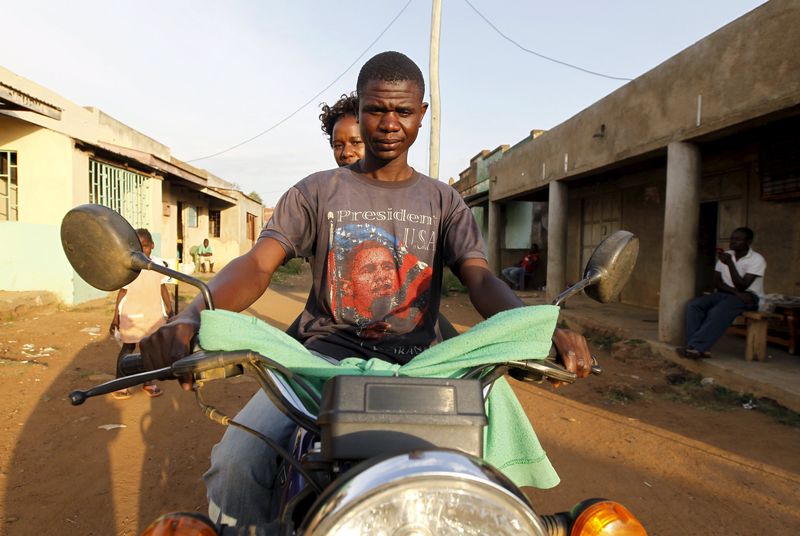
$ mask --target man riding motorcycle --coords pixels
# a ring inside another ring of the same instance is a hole
[[[359,124],[365,147],[364,158],[349,166],[313,174],[299,182],[283,196],[256,244],[248,253],[229,263],[209,284],[217,308],[244,311],[264,293],[276,268],[293,257],[313,257],[313,288],[300,320],[298,335],[308,349],[330,362],[353,356],[404,364],[442,338],[437,322],[443,267],[448,266],[467,288],[473,305],[485,319],[501,311],[524,306],[517,296],[489,270],[481,232],[464,200],[448,185],[421,174],[408,165],[408,150],[415,141],[427,108],[422,74],[413,61],[398,52],[384,52],[373,57],[362,68],[358,76]],[[268,523],[270,498],[276,470],[276,454],[251,435],[231,427],[212,453],[212,468],[205,474],[212,517],[233,526]],[[149,370],[167,366],[191,352],[191,341],[198,330],[203,301],[199,296],[184,312],[141,343],[143,359]],[[286,445],[294,424],[259,391],[235,419]],[[568,369],[583,378],[590,373],[591,359],[584,339],[576,334],[560,330],[553,336]]]

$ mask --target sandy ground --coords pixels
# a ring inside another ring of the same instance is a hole
[[[113,302],[100,300],[72,310],[0,322],[0,534],[135,535],[162,512],[178,510],[206,511],[203,478],[210,450],[224,429],[201,416],[192,395],[180,391],[174,383],[162,384],[166,395],[152,400],[139,390],[125,402],[98,396],[79,408],[70,406],[65,395],[72,389],[85,388],[110,378],[118,346],[105,335]],[[581,499],[600,496],[618,499],[636,513],[653,535],[743,535],[795,533],[800,522],[800,428],[778,423],[773,417],[735,405],[681,402],[679,392],[664,379],[676,372],[674,367],[636,353],[635,349],[600,352],[605,374],[562,389],[512,382],[563,482],[556,489],[527,491],[540,513],[566,510]],[[307,281],[300,276],[268,294],[249,311],[279,327],[286,327],[304,304]],[[232,415],[257,388],[248,378],[239,378],[210,384],[207,397]],[[445,299],[444,313],[463,330],[479,319],[462,295]]]

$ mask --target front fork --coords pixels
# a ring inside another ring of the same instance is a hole
[[[284,461],[280,466],[276,480],[271,508],[271,518],[280,520],[281,534],[294,534],[294,528],[301,524],[307,510],[316,498],[311,487],[307,485],[305,478],[293,467],[288,463]],[[328,463],[319,465],[309,461],[319,457],[319,436],[298,426],[293,435],[291,454],[294,459],[302,462],[320,484],[324,487],[328,483],[319,481],[330,479]]]

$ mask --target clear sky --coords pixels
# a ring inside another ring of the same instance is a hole
[[[253,136],[284,119],[342,74],[402,9],[408,0],[322,2],[309,0],[214,1],[202,0],[70,1],[0,0],[3,28],[0,34],[0,64],[82,105],[98,107],[115,118],[169,146],[176,157],[187,161],[221,151]],[[626,82],[593,76],[529,55],[501,37],[462,0],[443,0],[440,60],[442,113],[440,178],[456,177],[480,150],[518,142],[532,130],[553,128]],[[613,76],[633,79],[762,3],[758,0],[469,0],[496,27],[523,46],[559,60]],[[333,156],[320,130],[318,102],[334,102],[342,93],[354,90],[359,67],[376,52],[398,49],[419,63],[427,82],[431,0],[414,0],[362,59],[326,91],[290,119],[254,141],[219,156],[192,163],[258,194],[271,206],[287,188],[311,172],[334,167]],[[427,118],[409,158],[415,169],[428,172],[429,124]]]

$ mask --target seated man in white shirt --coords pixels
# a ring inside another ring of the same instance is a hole
[[[752,230],[746,227],[740,227],[733,231],[730,238],[730,250],[724,251],[720,248],[717,252],[718,260],[715,267],[715,292],[694,299],[687,305],[686,328],[686,348],[678,348],[678,353],[684,357],[693,359],[710,357],[709,350],[723,335],[733,320],[743,312],[758,309],[759,300],[764,294],[763,278],[766,270],[765,258],[750,248],[754,235]]]
[[[214,265],[213,252],[208,239],[204,239],[203,245],[198,247],[197,254],[200,261],[200,268],[202,273],[214,273]],[[206,268],[208,265],[208,271]]]

